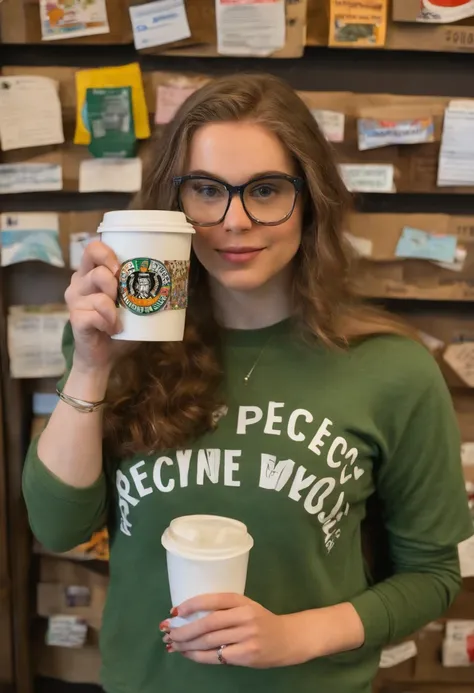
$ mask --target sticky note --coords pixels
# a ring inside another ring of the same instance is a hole
[[[178,109],[187,98],[196,91],[194,87],[180,87],[169,85],[159,85],[157,89],[157,100],[155,116],[155,124],[166,124],[172,120]]]

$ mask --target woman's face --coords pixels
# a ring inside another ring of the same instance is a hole
[[[251,220],[245,211],[239,195],[234,194],[224,220],[212,226],[195,225],[196,233],[193,244],[196,255],[211,277],[228,289],[242,291],[257,289],[279,275],[286,276],[300,244],[302,224],[302,195],[298,195],[293,213],[287,220],[276,226],[258,224]],[[289,154],[276,135],[259,125],[248,122],[234,123],[212,123],[199,128],[191,142],[187,174],[206,175],[232,185],[241,185],[256,177],[279,174],[296,175],[295,167]],[[279,220],[290,210],[293,191],[288,181],[268,178],[249,186],[245,198],[248,209],[257,217],[269,221]],[[222,211],[225,207],[227,191],[212,181],[188,181],[185,193],[181,188],[181,195],[186,194],[190,205],[198,206],[196,221],[210,220],[214,209]]]

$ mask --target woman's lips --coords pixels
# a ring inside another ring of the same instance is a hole
[[[235,264],[242,264],[248,262],[256,257],[261,251],[262,253],[263,248],[230,248],[226,249],[217,251],[222,258],[226,261]]]

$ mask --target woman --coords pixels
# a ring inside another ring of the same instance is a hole
[[[218,79],[191,96],[151,150],[151,168],[136,207],[183,210],[195,227],[187,333],[182,344],[139,344],[133,350],[109,338],[120,329],[115,308],[118,262],[111,250],[101,243],[90,244],[66,294],[71,319],[64,340],[68,369],[60,388],[70,401],[60,401],[38,442],[29,451],[24,477],[24,492],[34,533],[47,547],[62,552],[85,540],[107,520],[111,538],[111,580],[102,633],[103,683],[107,693],[197,692],[282,691],[348,693],[369,692],[383,645],[407,635],[444,612],[461,587],[456,544],[472,534],[459,459],[460,442],[449,395],[434,360],[398,323],[359,304],[352,295],[342,232],[348,198],[329,147],[307,108],[290,88],[272,76],[243,76]],[[210,610],[210,615],[178,629],[170,623],[166,563],[160,536],[173,517],[195,513],[224,515],[244,521],[254,539],[245,597],[232,594],[206,594],[174,607],[171,616]],[[361,523],[374,492],[381,501],[392,566],[391,577],[374,585],[361,551]],[[83,415],[77,401],[100,403],[107,396],[107,406]]]

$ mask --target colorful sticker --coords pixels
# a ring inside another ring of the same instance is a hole
[[[188,261],[160,261],[148,258],[133,258],[122,264],[119,277],[118,304],[126,308],[136,315],[147,315],[162,310],[173,310],[186,308],[189,265]]]

